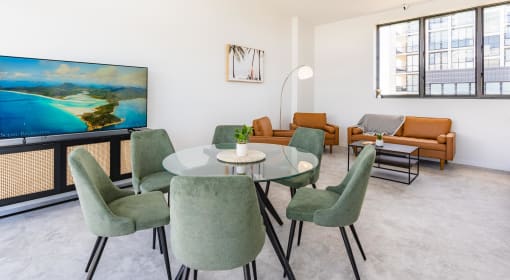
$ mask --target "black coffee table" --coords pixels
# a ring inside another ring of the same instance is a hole
[[[412,146],[399,144],[385,143],[383,146],[375,146],[376,150],[376,157],[373,171],[371,176],[373,177],[393,181],[410,185],[418,177],[419,173],[420,148],[416,146]],[[349,148],[353,148],[356,154],[370,141],[365,141],[359,140],[348,145]],[[350,170],[350,152],[348,152],[348,163],[347,170]]]

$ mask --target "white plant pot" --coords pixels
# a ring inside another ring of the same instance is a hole
[[[376,140],[375,145],[379,147],[383,146],[384,144],[384,140],[382,139],[378,140]]]
[[[236,146],[236,155],[240,157],[246,156],[248,152],[248,145],[246,144],[241,144],[237,143]]]

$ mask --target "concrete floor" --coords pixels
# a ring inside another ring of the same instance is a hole
[[[356,226],[368,259],[364,263],[353,241],[353,250],[362,279],[510,279],[510,173],[452,164],[448,164],[443,172],[439,170],[438,163],[424,162],[419,178],[410,186],[377,179],[371,179],[361,216]],[[84,269],[95,238],[86,228],[80,211],[79,202],[75,201],[7,218],[0,219],[0,279],[85,279]],[[294,248],[291,263],[297,279],[355,279],[337,228],[322,228],[309,223],[304,225],[302,245]],[[166,279],[163,257],[151,248],[152,231],[143,231],[130,236],[109,239],[94,279]],[[346,149],[338,148],[331,156],[328,152],[324,155],[319,188],[337,184],[346,173]],[[282,270],[268,240],[257,260],[259,279],[282,279]],[[274,184],[270,193],[270,197],[281,216],[285,216],[285,208],[290,198],[288,189]],[[199,279],[242,279],[242,268],[230,271],[199,273]],[[285,225],[276,229],[283,246],[286,247],[290,222],[284,219]],[[177,274],[180,263],[171,255],[172,273]]]

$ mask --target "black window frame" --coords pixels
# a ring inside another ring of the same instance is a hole
[[[501,2],[485,5],[472,7],[464,9],[451,11],[425,16],[412,18],[376,25],[376,91],[380,93],[380,98],[413,98],[450,99],[510,99],[510,95],[485,95],[484,78],[484,25],[483,10],[486,8],[510,4],[510,0]],[[475,95],[425,95],[425,71],[426,67],[425,62],[425,58],[426,54],[425,49],[426,35],[425,22],[427,19],[475,10],[475,30],[474,45],[475,49],[474,54],[475,82]],[[380,88],[380,28],[391,25],[408,22],[419,20],[418,34],[419,40],[419,47],[418,56],[419,54],[418,94],[396,94],[384,95]]]

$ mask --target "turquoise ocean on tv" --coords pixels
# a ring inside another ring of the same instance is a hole
[[[64,109],[72,110],[74,106],[82,108],[87,106],[93,108],[104,104],[104,100],[91,101],[87,100],[88,103],[84,105],[83,100],[71,99],[55,99],[37,95],[0,90],[0,138],[11,138],[61,134],[87,132],[87,125],[79,117]],[[127,100],[122,100],[115,109],[114,114],[123,120],[121,123],[104,127],[100,130],[122,129],[136,127],[142,127],[146,125],[146,99],[142,98]]]

